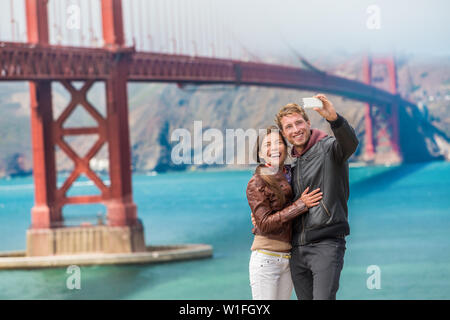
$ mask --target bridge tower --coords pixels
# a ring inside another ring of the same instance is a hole
[[[382,105],[369,102],[365,104],[365,149],[364,156],[365,160],[378,162],[376,158],[381,156],[380,162],[388,162],[395,163],[401,161],[402,157],[399,140],[399,118],[398,113],[399,103],[395,101],[393,103]],[[394,57],[377,57],[365,56],[363,62],[363,82],[365,83],[387,91],[397,96],[399,101],[396,64]]]
[[[31,226],[27,232],[27,256],[42,256],[93,252],[120,253],[137,252],[146,250],[142,224],[137,217],[137,209],[132,197],[131,170],[131,157],[129,136],[127,93],[127,77],[130,55],[134,50],[125,47],[121,0],[101,0],[104,46],[115,56],[109,79],[78,79],[84,82],[81,89],[77,89],[69,80],[58,79],[71,95],[71,101],[55,121],[53,117],[51,80],[38,80],[30,82],[31,119],[32,143],[35,192],[35,204],[31,211]],[[88,203],[103,203],[107,210],[107,225],[80,227],[65,227],[62,211],[63,206],[69,204],[85,204]],[[28,42],[38,46],[49,46],[49,36],[47,0],[26,0],[26,14]],[[89,162],[106,142],[108,144],[110,185],[108,186],[91,170]],[[82,173],[91,179],[100,191],[102,195],[67,196],[67,191]],[[64,141],[65,136],[96,134],[99,138],[83,158]],[[57,180],[55,148],[58,146],[74,163],[74,169],[60,188],[57,185]],[[69,128],[62,126],[77,106],[83,107],[99,124],[95,127],[83,127]],[[101,80],[105,82],[106,106],[106,116],[102,116],[87,99],[87,93],[94,83]]]

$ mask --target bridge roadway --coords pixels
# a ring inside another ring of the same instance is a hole
[[[143,82],[164,82],[201,85],[210,84],[248,85],[308,90],[334,94],[363,102],[381,105],[396,103],[403,106],[409,105],[414,106],[412,102],[403,99],[398,95],[394,95],[384,90],[356,81],[321,72],[314,71],[288,66],[204,57],[195,57],[184,55],[175,55],[145,52],[136,52],[133,47],[115,49],[51,46],[22,43],[0,42],[0,81],[34,81],[43,80],[56,81],[60,80],[77,81],[93,80],[102,81],[109,79],[114,65],[119,59],[128,59],[128,81]]]

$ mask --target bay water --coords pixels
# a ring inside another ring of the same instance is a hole
[[[0,271],[0,299],[251,299],[248,272],[248,266],[252,241],[250,211],[245,194],[247,183],[252,175],[252,171],[203,171],[168,173],[155,175],[133,174],[133,196],[138,208],[138,215],[144,225],[147,245],[191,243],[205,243],[213,245],[213,258],[149,265],[81,266],[81,289],[68,289],[66,283],[69,276],[65,268]],[[350,183],[349,218],[351,233],[347,238],[346,251],[337,299],[450,299],[450,162],[433,162],[388,167],[382,166],[350,168]],[[32,177],[0,179],[0,251],[24,250],[26,245],[25,233],[30,223],[30,210],[33,205],[34,189]],[[96,214],[104,209],[102,205],[78,206],[65,207],[64,215],[68,222],[76,223],[86,220],[96,220]],[[95,188],[90,182],[80,182],[70,191],[74,194],[93,193]],[[375,269],[379,271],[379,288],[374,288],[370,283]]]

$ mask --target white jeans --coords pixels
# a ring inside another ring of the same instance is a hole
[[[254,300],[288,300],[291,298],[293,287],[288,258],[278,257],[273,256],[262,253],[256,251],[252,251],[249,266],[250,284],[252,291],[252,296]],[[281,254],[287,254],[285,253],[264,250],[266,251]]]

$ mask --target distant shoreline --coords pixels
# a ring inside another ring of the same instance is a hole
[[[240,171],[255,171],[256,165],[243,167],[231,166],[227,166],[219,167],[215,166],[209,167],[190,167],[184,170],[170,170],[159,172],[153,170],[147,171],[133,171],[131,175],[141,175],[154,176],[167,173],[188,172],[217,172]],[[408,163],[379,164],[375,164],[367,162],[357,161],[359,162],[349,162],[349,168],[372,167],[385,167],[398,166],[403,165]],[[28,172],[25,174],[1,175],[0,180],[9,180],[15,178],[24,178],[32,176],[32,172]],[[435,161],[444,162],[450,162],[446,160],[434,160],[426,162],[437,162]],[[96,172],[97,175],[103,175],[108,174],[103,171],[101,172]],[[64,172],[59,172],[59,174],[65,174],[65,172],[68,176],[71,172],[62,171]]]

